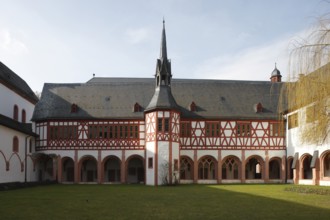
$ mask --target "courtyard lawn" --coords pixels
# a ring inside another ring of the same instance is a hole
[[[81,220],[88,219],[227,219],[325,219],[330,220],[330,200],[329,187],[318,187],[312,186],[308,187],[308,193],[291,185],[184,185],[169,187],[153,187],[141,185],[49,185],[8,191],[0,191],[0,219],[31,219],[35,220],[42,219],[77,219]]]

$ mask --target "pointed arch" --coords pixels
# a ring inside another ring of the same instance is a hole
[[[291,156],[290,155],[287,159],[287,172],[286,176],[287,174],[287,179],[288,179],[292,180],[293,178],[293,173],[294,169],[292,167],[294,158]]]

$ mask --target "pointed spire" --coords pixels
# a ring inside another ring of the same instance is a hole
[[[167,59],[167,51],[166,40],[165,25],[165,21],[163,17],[163,26],[162,35],[161,42],[160,55],[160,59]]]

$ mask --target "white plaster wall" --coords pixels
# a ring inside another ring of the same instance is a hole
[[[0,106],[0,114],[2,114],[10,118],[13,118],[13,111],[15,103],[17,105],[19,109],[18,113],[19,117],[19,121],[21,122],[22,118],[22,109],[25,109],[26,113],[26,121],[29,122],[32,117],[33,112],[34,108],[34,105],[11,90],[6,87],[2,84],[0,82],[0,99],[2,104]]]
[[[159,141],[158,144],[158,183],[159,185],[163,184],[163,177],[164,179],[166,175],[168,179],[168,177],[169,153],[169,143],[167,142]]]
[[[21,171],[22,162],[25,170],[25,142],[27,135],[16,131],[6,127],[0,125],[0,162],[0,170],[1,175],[0,178],[0,182],[9,182],[24,181],[25,177],[25,171]],[[16,153],[13,152],[13,140],[14,136],[17,136],[19,143],[19,151]],[[9,171],[6,171],[6,165],[5,161],[9,162]],[[27,140],[27,148],[29,145],[29,137]],[[31,170],[28,166],[28,172]]]
[[[103,150],[105,151],[101,151],[101,158],[103,162],[104,158],[105,158],[109,156],[115,156],[119,158],[121,162],[122,158],[122,151],[120,150]],[[126,157],[126,154],[125,155]]]
[[[245,150],[245,159],[246,159],[251,156],[253,155],[257,155],[262,157],[264,161],[265,159],[265,151],[262,150],[258,151],[260,150],[254,151],[256,150],[251,151],[247,150],[246,152]]]
[[[144,150],[126,150],[125,153],[125,157],[126,159],[131,156],[133,155],[137,155],[143,157],[141,158],[145,158],[145,155]]]
[[[192,150],[181,150],[180,152],[180,156],[187,156],[192,160],[194,160],[194,151]]]
[[[239,158],[241,160],[242,151],[240,150],[222,150],[221,153],[221,157],[224,158],[228,156],[235,156]]]
[[[209,156],[213,156],[217,161],[218,159],[218,151],[216,150],[201,150],[197,151],[197,160],[198,160],[204,156],[209,155]]]
[[[155,142],[147,142],[146,145],[146,185],[155,185],[155,151]],[[153,158],[153,164],[152,168],[148,168],[148,158],[151,158],[149,157]]]
[[[278,157],[282,159],[283,156],[285,156],[285,150],[269,150],[268,152],[269,158]]]

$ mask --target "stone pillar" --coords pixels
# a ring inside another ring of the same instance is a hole
[[[245,156],[245,150],[242,150],[241,153],[241,182],[244,183],[245,183],[246,178],[245,173],[245,163],[246,165]]]
[[[197,150],[194,150],[194,183],[197,183],[198,181],[198,163],[197,154]]]
[[[264,171],[261,173],[264,175],[263,178],[266,183],[269,182],[269,157],[268,150],[266,150],[265,153],[266,154],[265,157]]]
[[[315,167],[312,169],[313,179],[313,185],[319,185],[320,179],[320,160],[321,159],[317,158],[315,163]]]
[[[57,159],[57,165],[58,163],[57,167],[57,171],[58,181],[60,184],[62,181],[62,163],[61,158],[62,160],[61,156],[58,156]]]
[[[288,173],[288,169],[287,165],[286,156],[284,156],[282,157],[281,172],[281,176],[280,174],[282,182],[283,183],[285,183],[285,181],[287,178]]]
[[[222,180],[222,166],[221,168],[222,159],[221,150],[218,150],[218,159],[217,159],[218,161],[217,172],[218,170],[217,175],[217,183],[220,184]]]
[[[102,161],[102,151],[100,150],[98,150],[97,166],[97,180],[98,184],[104,183],[103,182],[103,176]]]
[[[78,152],[76,149],[74,152],[74,183],[79,183],[80,181],[80,174],[79,165],[78,156]]]
[[[126,161],[125,154],[125,150],[122,150],[121,163],[121,182],[122,184],[126,183],[126,165],[125,167]]]

